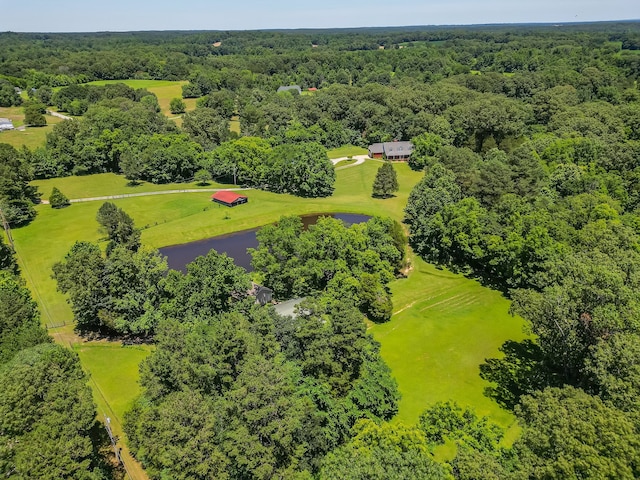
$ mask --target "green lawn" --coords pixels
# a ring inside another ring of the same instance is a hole
[[[151,350],[150,346],[123,346],[119,344],[101,342],[99,343],[75,343],[72,348],[78,353],[84,370],[89,374],[93,397],[97,407],[98,419],[104,423],[104,415],[110,418],[110,422],[114,435],[119,439],[124,439],[123,422],[124,413],[128,410],[141,392],[138,382],[138,367],[141,361],[148,356]],[[129,474],[136,480],[144,480],[148,478],[141,465],[130,456],[126,443],[119,441],[118,445],[121,449],[121,453],[126,463]]]
[[[32,149],[45,145],[46,139],[46,134],[52,131],[54,125],[63,121],[61,118],[46,115],[47,126],[39,127],[28,127],[22,131],[16,129],[7,131],[0,132],[0,143],[6,143],[18,148],[25,146]],[[23,107],[0,107],[0,117],[12,119],[15,128],[24,125],[24,118]]]
[[[513,422],[513,417],[494,402],[483,395],[483,388],[489,384],[479,377],[479,366],[487,358],[499,356],[498,348],[508,339],[520,340],[526,337],[523,332],[524,320],[508,315],[509,303],[500,293],[484,287],[475,281],[434,267],[416,257],[412,259],[414,269],[408,278],[394,281],[391,285],[395,312],[390,322],[373,326],[369,329],[382,346],[381,352],[397,380],[402,396],[399,413],[395,420],[410,424],[416,422],[420,413],[434,402],[454,399],[462,406],[473,406],[479,415],[488,415],[495,421],[508,428]]]
[[[74,343],[73,348],[79,355],[84,369],[89,374],[94,393],[94,399],[98,407],[98,413],[101,418],[104,414],[116,420],[121,427],[124,414],[131,406],[141,392],[141,388],[138,382],[139,373],[138,368],[140,363],[151,351],[151,346],[124,346],[120,344],[98,342],[96,343]]]
[[[148,80],[108,80],[106,81],[96,81],[88,83],[91,85],[101,85],[123,83],[130,87],[135,89],[144,88],[157,96],[161,110],[167,117],[174,118],[174,115],[170,113],[169,108],[170,101],[174,98],[182,98],[182,86],[188,83],[187,81]],[[195,109],[196,103],[196,99],[184,99],[188,111]],[[181,126],[181,116],[174,119]]]
[[[335,149],[329,150],[328,153],[330,158],[338,158],[351,156],[358,155],[364,155],[368,153],[368,150],[364,148],[351,145],[347,145]]]
[[[488,415],[506,427],[513,424],[512,417],[483,395],[484,382],[478,377],[478,368],[485,358],[496,356],[504,339],[523,339],[522,320],[508,315],[509,302],[498,293],[462,276],[439,270],[415,258],[413,270],[408,278],[394,281],[392,285],[395,314],[389,323],[371,326],[371,331],[382,344],[382,354],[396,377],[403,395],[397,420],[412,424],[424,408],[438,400],[454,399],[462,405],[471,405],[482,415]],[[371,199],[371,185],[381,162],[370,160],[359,166],[337,171],[336,190],[330,198],[306,199],[255,190],[246,191],[250,203],[230,209],[212,203],[207,192],[125,198],[113,201],[130,214],[142,229],[142,242],[151,247],[162,247],[260,226],[276,221],[281,215],[332,212],[348,212],[389,216],[401,221],[409,193],[423,173],[410,170],[407,164],[394,163],[401,189],[394,198]],[[43,312],[43,322],[49,325],[72,324],[72,314],[62,295],[56,291],[55,282],[50,278],[52,265],[62,259],[76,240],[100,240],[95,215],[102,201],[74,204],[65,209],[55,210],[45,205],[37,205],[38,216],[30,225],[13,231],[21,266]],[[72,340],[86,368],[91,372],[97,388],[115,414],[120,416],[137,392],[137,370],[133,367],[147,352],[113,345],[78,343]],[[107,174],[83,177],[72,177],[37,183],[43,191],[55,185],[71,198],[130,191],[124,178]],[[171,187],[146,184],[136,188],[152,190]],[[513,425],[508,434],[514,438],[518,431]],[[345,154],[332,152],[334,157]]]

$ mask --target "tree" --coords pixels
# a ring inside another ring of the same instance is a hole
[[[198,108],[185,114],[183,118],[183,129],[190,137],[194,141],[198,143],[206,150],[211,150],[230,138],[229,124],[228,120],[220,116],[214,109],[208,108]]]
[[[410,167],[415,170],[422,170],[427,166],[435,162],[435,156],[439,149],[448,143],[440,136],[434,133],[426,132],[418,136],[414,137],[411,141],[414,146],[408,162]]]
[[[128,150],[121,155],[120,168],[126,179],[129,180],[129,185],[133,186],[138,185],[140,180],[145,176],[145,166],[134,152]]]
[[[0,271],[7,271],[15,275],[17,275],[19,271],[17,262],[12,248],[4,242],[3,236],[0,236]]]
[[[528,479],[556,479],[577,478],[600,479],[605,478],[628,479],[637,478],[640,473],[640,436],[631,419],[619,410],[605,405],[599,398],[572,387],[550,388],[523,398],[520,406],[516,408],[516,413],[523,426],[522,436],[516,441],[513,448],[518,454],[521,464],[520,468]]]
[[[92,443],[90,432],[95,422],[96,413],[86,376],[81,367],[77,354],[59,345],[47,344],[23,350],[0,370],[0,472],[4,477],[27,478],[80,478],[90,480],[104,478],[97,469],[98,461],[94,453],[98,449]]]
[[[52,191],[49,197],[49,202],[52,208],[62,208],[70,205],[70,201],[57,187],[53,187]]]
[[[40,318],[36,303],[32,299],[30,292],[10,271],[0,270],[0,365],[11,359],[19,350],[50,341],[45,330],[40,326]]]
[[[186,275],[173,271],[168,275],[165,288],[169,298],[163,307],[164,313],[169,317],[192,321],[199,318],[205,319],[230,310],[234,303],[245,297],[250,287],[250,281],[244,269],[235,265],[232,260],[225,254],[218,254],[213,248],[207,255],[199,257],[187,265],[187,271]]]
[[[170,102],[170,112],[173,114],[181,114],[185,112],[186,110],[186,105],[184,101],[180,98],[173,98]]]
[[[10,226],[19,226],[30,222],[36,215],[33,205],[39,201],[36,187],[29,186],[29,182],[32,178],[30,167],[25,160],[23,155],[10,145],[0,143],[0,208]]]
[[[14,85],[8,81],[0,78],[0,107],[7,107],[18,106],[22,104],[22,99],[15,89]]]
[[[212,179],[212,177],[209,171],[205,169],[200,169],[195,173],[194,178],[198,185],[203,186],[208,185],[209,183]]]
[[[133,219],[124,211],[111,202],[105,202],[99,209],[97,213],[96,218],[102,229],[107,235],[110,241],[107,247],[107,254],[117,245],[121,245],[135,251],[140,247],[140,231],[135,227]]]
[[[106,296],[105,286],[103,282],[103,275],[105,262],[98,246],[89,242],[76,242],[61,262],[56,263],[53,267],[53,277],[57,282],[57,290],[69,295],[68,301],[71,305],[77,325],[79,329],[95,329],[99,324],[99,312]]]
[[[44,115],[46,108],[44,105],[37,102],[30,102],[25,105],[24,109],[25,117],[25,124],[32,127],[43,126],[47,125],[46,119]]]
[[[324,480],[339,478],[345,480],[399,480],[404,479],[445,480],[448,476],[445,469],[433,460],[424,437],[418,429],[399,425],[393,425],[386,423],[379,425],[370,420],[362,420],[353,427],[355,436],[349,443],[333,451],[323,460],[320,478]]]
[[[325,197],[333,194],[335,179],[335,169],[328,157],[326,149],[322,145],[315,143],[305,143],[303,144],[286,144],[275,147],[268,159],[268,169],[265,173],[265,181],[270,189],[280,192],[290,193],[304,197]]]
[[[397,192],[399,188],[397,178],[397,174],[391,163],[384,162],[378,170],[373,185],[373,191],[372,196],[375,197],[387,198],[392,196],[393,192]]]

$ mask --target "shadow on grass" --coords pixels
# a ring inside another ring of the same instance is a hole
[[[508,340],[500,347],[500,351],[505,354],[503,358],[496,358],[486,359],[485,363],[480,366],[480,377],[494,384],[485,388],[484,392],[486,396],[493,399],[504,408],[512,411],[520,400],[521,396],[543,389],[548,386],[559,386],[561,383],[558,376],[545,365],[543,352],[537,344],[529,339],[519,342]]]

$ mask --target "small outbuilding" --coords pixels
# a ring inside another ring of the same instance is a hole
[[[11,120],[7,118],[0,118],[0,131],[6,130],[10,130],[14,129],[14,126]]]
[[[218,191],[211,196],[212,200],[217,203],[230,207],[246,203],[248,202],[248,197],[231,191]]]
[[[267,287],[252,282],[252,288],[248,291],[248,295],[253,297],[256,299],[256,303],[261,305],[265,305],[272,302],[273,298],[273,291]]]

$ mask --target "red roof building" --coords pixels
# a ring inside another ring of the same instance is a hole
[[[212,200],[217,203],[227,206],[232,207],[238,205],[243,204],[248,202],[248,197],[236,193],[231,191],[218,191],[211,196]]]

